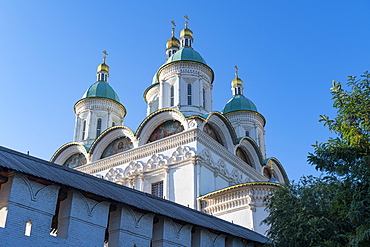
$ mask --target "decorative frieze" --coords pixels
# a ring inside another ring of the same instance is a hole
[[[150,159],[146,162],[136,161],[132,161],[125,169],[119,168],[112,168],[102,177],[105,179],[114,182],[118,182],[118,183],[122,182],[127,179],[131,179],[135,177],[143,175],[145,173],[162,169],[174,164],[193,158],[195,156],[195,152],[189,147],[178,147],[169,158],[161,154],[156,154],[152,155]]]

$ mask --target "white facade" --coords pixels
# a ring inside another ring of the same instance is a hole
[[[110,99],[88,97],[77,103],[75,107],[77,118],[93,119],[89,127],[92,131],[88,132],[91,137],[88,150],[83,146],[85,142],[75,133],[75,142],[64,145],[54,154],[51,161],[61,165],[69,166],[84,172],[139,190],[156,195],[191,208],[206,212],[264,234],[267,228],[259,225],[266,215],[262,200],[277,183],[287,183],[288,179],[283,167],[276,158],[269,158],[266,154],[265,131],[264,132],[265,119],[256,109],[253,103],[243,96],[243,83],[237,76],[232,85],[233,97],[241,102],[239,109],[231,104],[226,113],[213,112],[212,102],[213,72],[206,64],[204,60],[192,47],[193,40],[191,31],[186,26],[180,39],[181,46],[178,51],[176,47],[178,40],[173,36],[167,43],[167,60],[156,73],[152,83],[144,93],[144,99],[148,103],[147,116],[135,133],[123,125],[124,107]],[[96,128],[93,123],[100,117],[106,129],[100,136],[94,136]],[[105,111],[96,107],[95,100],[109,104]],[[210,205],[215,193],[228,199],[217,200]],[[243,193],[239,193],[236,200],[234,185],[243,189]],[[109,122],[121,120],[123,124],[110,127]],[[245,102],[251,103],[251,108],[245,108]],[[85,161],[78,163],[81,158]]]

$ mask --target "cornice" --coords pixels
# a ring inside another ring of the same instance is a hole
[[[126,108],[120,103],[114,100],[108,98],[98,97],[88,97],[90,98],[85,98],[78,101],[74,106],[74,110],[76,114],[78,114],[81,108],[85,108],[89,110],[93,110],[97,109],[101,110],[106,110],[108,109],[113,112],[121,118],[125,117],[127,113]]]
[[[179,60],[181,61],[175,61],[168,64],[166,64],[159,68],[156,74],[157,78],[157,81],[159,81],[159,77],[161,72],[166,69],[170,67],[175,65],[178,68],[174,68],[174,70],[178,70],[180,66],[181,67],[189,67],[189,65],[196,65],[200,68],[203,67],[207,69],[210,74],[208,75],[210,78],[210,84],[212,84],[214,80],[214,73],[212,69],[207,65],[199,62],[193,61]],[[205,70],[204,73],[206,73]]]
[[[266,120],[263,115],[257,112],[246,110],[237,110],[239,111],[234,111],[223,114],[226,117],[228,117],[228,115],[241,114],[245,113],[246,112],[257,115],[257,116],[261,118],[262,122],[262,124],[263,128],[266,124]]]

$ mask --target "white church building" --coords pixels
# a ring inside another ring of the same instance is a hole
[[[111,74],[104,55],[103,63],[98,66],[96,82],[92,84],[74,106],[76,116],[73,142],[68,143],[59,148],[50,161],[122,185],[154,195],[220,218],[263,234],[268,228],[260,223],[267,215],[263,200],[278,183],[288,183],[287,175],[278,159],[266,155],[265,128],[265,119],[253,102],[244,95],[244,83],[239,77],[237,67],[235,78],[231,78],[231,97],[221,112],[213,111],[213,99],[212,95],[214,72],[207,64],[205,60],[193,47],[194,43],[193,34],[186,21],[185,27],[180,33],[180,39],[176,39],[174,27],[171,38],[166,43],[166,61],[154,74],[153,79],[143,94],[144,99],[147,104],[147,115],[135,131],[124,125],[126,108],[108,81]]]

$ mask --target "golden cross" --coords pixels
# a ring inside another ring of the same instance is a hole
[[[102,51],[104,55],[103,60],[105,64],[106,58],[106,57],[108,54],[106,50]]]
[[[237,78],[238,76],[238,69],[237,65],[234,66],[236,70],[235,74]]]
[[[188,16],[189,15],[184,15],[185,19],[186,19],[185,23],[185,27],[188,28],[188,21],[190,20]]]

